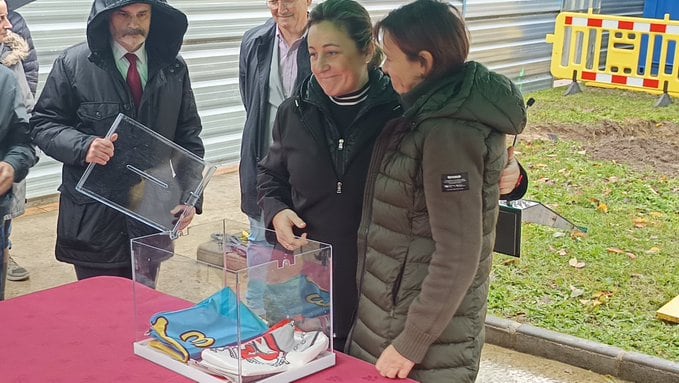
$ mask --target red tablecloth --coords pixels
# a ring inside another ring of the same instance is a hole
[[[30,382],[53,383],[139,382],[148,383],[160,382],[169,383],[191,381],[171,371],[133,354],[134,328],[134,311],[132,282],[126,279],[111,277],[97,277],[8,300],[0,303],[0,383],[26,383]],[[336,366],[298,381],[302,383],[341,382],[395,382],[378,375],[372,365],[338,353]],[[156,312],[182,307],[187,304],[176,298],[148,289],[144,294],[158,295],[152,301],[158,305]]]

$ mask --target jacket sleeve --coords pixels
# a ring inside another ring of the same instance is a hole
[[[435,247],[428,269],[428,274],[423,281],[420,292],[409,308],[404,329],[393,341],[393,345],[403,356],[416,363],[421,362],[431,344],[439,337],[457,310],[473,280],[479,263],[483,237],[482,220],[483,209],[482,198],[484,175],[484,157],[486,153],[484,139],[481,133],[472,128],[460,127],[451,128],[450,122],[433,126],[425,138],[422,153],[422,181],[431,232]],[[445,180],[458,180],[457,184],[450,186]],[[423,124],[435,124],[435,122],[426,122]]]
[[[272,134],[273,136],[273,142],[267,155],[261,161],[258,165],[257,185],[258,193],[258,203],[263,212],[264,222],[267,228],[273,229],[272,222],[274,216],[280,211],[293,208],[291,193],[292,187],[288,181],[289,177],[286,155],[282,142],[283,138],[280,121],[281,110],[279,108],[279,113],[274,123]]]
[[[196,103],[189,76],[188,69],[183,77],[183,90],[180,113],[175,134],[175,142],[184,148],[202,158],[204,157],[205,150],[200,134],[202,130],[202,123],[198,112]]]
[[[65,164],[77,166],[84,166],[88,149],[95,137],[81,132],[76,129],[78,104],[77,97],[74,93],[72,77],[69,72],[63,55],[55,60],[52,70],[48,77],[40,97],[36,104],[30,121],[32,137],[36,145],[48,155]]]
[[[175,134],[175,138],[174,142],[199,157],[204,158],[205,151],[202,139],[200,137],[202,126],[190,80],[188,68],[183,78],[183,87],[180,113]],[[177,174],[181,177],[180,181],[187,184],[195,185],[202,177],[203,169],[187,169],[183,172]],[[202,213],[202,208],[203,196],[201,195],[195,207],[198,213]],[[189,196],[182,196],[184,200]]]
[[[249,59],[248,54],[248,50],[249,42],[245,36],[240,45],[239,64],[239,87],[241,99],[247,115],[249,104],[249,95],[250,90],[247,89],[248,82],[247,79],[248,61]]]
[[[10,92],[6,92],[3,96],[15,99],[10,112],[11,116],[9,120],[8,134],[5,138],[6,142],[7,151],[5,155],[1,160],[10,164],[14,169],[15,174],[14,178],[14,182],[19,182],[27,176],[29,168],[33,166],[37,161],[37,157],[34,149],[31,143],[27,113],[22,97],[16,86],[12,86]]]
[[[13,31],[26,40],[29,46],[29,54],[27,58],[22,61],[24,72],[32,94],[34,96],[36,95],[39,73],[39,63],[37,54],[30,31],[22,15],[14,11],[9,11],[9,19],[13,26]]]

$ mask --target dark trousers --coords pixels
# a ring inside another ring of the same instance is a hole
[[[174,249],[172,241],[168,235],[150,236],[158,233],[158,230],[105,205],[98,203],[78,203],[66,194],[62,194],[60,200],[55,253],[58,260],[74,264],[74,268],[78,280],[99,276],[112,276],[132,279],[154,288],[161,262],[171,257]],[[144,237],[144,246],[137,249],[143,252],[143,256],[132,257],[130,253],[130,238]],[[134,258],[134,263],[129,258]]]
[[[78,281],[79,280],[100,276],[112,276],[121,277],[125,278],[132,279],[132,271],[130,267],[112,268],[99,268],[82,266],[74,265],[75,270]]]
[[[121,277],[135,280],[151,288],[155,288],[161,263],[165,259],[155,259],[144,257],[139,257],[134,267],[135,274],[133,279],[133,275],[132,267],[106,268],[102,268],[74,265],[77,278],[79,280],[100,276],[110,276]]]

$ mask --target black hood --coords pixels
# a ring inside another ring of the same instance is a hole
[[[149,34],[146,40],[146,49],[160,61],[173,60],[178,54],[182,44],[184,35],[187,31],[188,23],[186,15],[177,9],[169,5],[166,0],[94,0],[87,25],[87,42],[94,56],[111,53],[110,44],[109,17],[113,10],[135,3],[143,3],[152,5],[152,14]]]

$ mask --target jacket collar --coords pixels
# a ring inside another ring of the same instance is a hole
[[[29,47],[27,42],[19,35],[10,31],[5,39],[4,43],[0,44],[0,63],[5,66],[11,67],[25,60],[29,54]]]
[[[372,69],[369,74],[369,79],[371,86],[368,97],[366,101],[365,108],[369,107],[396,99],[396,95],[391,85],[390,79],[379,69]],[[322,106],[328,97],[323,91],[320,85],[312,74],[303,81],[298,89],[297,93],[302,101],[316,105]]]
[[[276,24],[273,18],[268,18],[265,22],[261,27],[256,29],[251,37],[255,40],[265,38],[273,39],[275,35],[276,31]]]
[[[422,120],[437,117],[454,117],[458,119],[483,124],[505,134],[516,134],[522,131],[526,123],[525,107],[523,97],[517,87],[507,77],[491,71],[481,64],[473,61],[468,61],[459,69],[450,71],[435,79],[429,79],[420,84],[408,94],[403,95],[402,100],[407,108],[405,112],[406,117]]]
[[[424,104],[431,95],[444,88],[453,86],[461,81],[464,76],[462,74],[463,70],[457,69],[435,77],[426,79],[416,86],[409,92],[401,95],[401,101],[407,115],[414,113]]]

